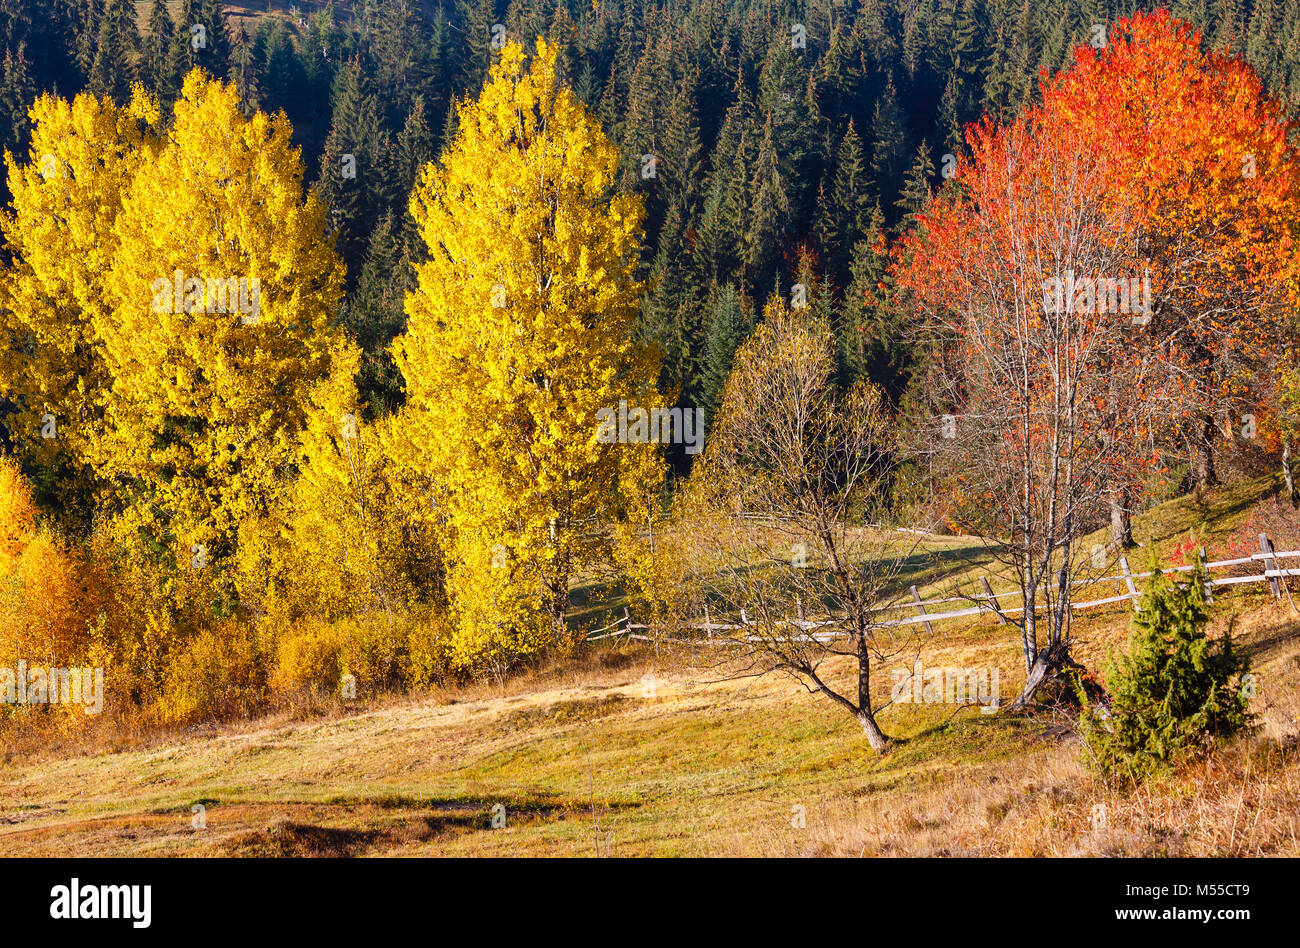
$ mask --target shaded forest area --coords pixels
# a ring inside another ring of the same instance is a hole
[[[1096,29],[1148,4],[1038,0],[830,0],[814,3],[519,0],[444,3],[386,0],[219,3],[215,0],[0,0],[0,135],[6,148],[24,157],[32,98],[46,90],[67,97],[86,89],[125,103],[136,80],[157,96],[167,116],[186,72],[196,65],[235,83],[247,113],[284,109],[330,217],[347,270],[346,300],[337,316],[365,352],[360,385],[373,416],[393,410],[404,397],[386,348],[404,326],[403,302],[421,246],[405,204],[419,170],[454,134],[454,102],[479,94],[494,45],[544,34],[560,44],[559,68],[620,150],[622,188],[644,195],[648,214],[643,269],[651,281],[642,305],[640,331],[664,353],[662,389],[713,418],[735,351],[757,321],[755,302],[802,282],[811,307],[835,326],[842,382],[866,375],[896,404],[906,398],[913,346],[878,289],[887,265],[882,237],[893,237],[955,163],[966,122],[1012,116],[1038,96],[1038,73],[1065,65],[1074,44],[1096,40]],[[1300,97],[1300,7],[1272,0],[1175,0],[1170,11],[1203,29],[1208,43],[1242,52],[1274,94],[1290,105]],[[190,25],[220,22],[197,48]],[[669,459],[681,471],[689,458],[675,445]]]

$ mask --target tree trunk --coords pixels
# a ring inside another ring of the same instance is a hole
[[[566,620],[568,608],[568,590],[563,593],[556,595],[551,617],[552,627],[557,640],[562,639],[567,631],[567,625]]]
[[[1290,438],[1284,436],[1283,441],[1281,466],[1287,494],[1287,498],[1293,507],[1300,506],[1300,501],[1297,497],[1291,461],[1291,443]]]
[[[872,749],[878,753],[883,753],[888,749],[889,741],[879,727],[869,706],[861,709],[856,716],[863,730]]]
[[[548,606],[549,616],[555,641],[562,641],[567,633],[567,615],[570,599],[570,589],[571,569],[569,555],[566,551],[559,550],[552,561],[553,575],[549,580],[543,577],[543,596],[549,598]],[[550,521],[550,546],[555,549],[559,544],[557,538],[560,529],[567,529],[569,522],[567,515],[562,522],[559,517],[553,516]],[[561,521],[565,526],[558,526]]]
[[[889,741],[876,722],[872,708],[870,690],[870,658],[865,631],[860,630],[857,639],[858,677],[858,709],[855,716],[863,730],[872,749],[878,753],[884,753],[888,747]]]
[[[1032,568],[1029,554],[1026,554],[1024,569],[1022,628],[1022,641],[1026,672],[1028,674],[1037,658],[1037,617],[1035,608],[1037,593],[1037,584],[1032,581]]]
[[[554,580],[543,579],[541,583],[543,600],[550,622],[555,641],[562,640],[567,630],[567,615],[570,597],[567,572]]]
[[[1198,491],[1202,491],[1218,483],[1214,465],[1213,450],[1213,443],[1217,430],[1213,416],[1207,415],[1203,418],[1199,434],[1193,436],[1192,453],[1192,471],[1195,485]]]
[[[1131,523],[1130,492],[1126,487],[1111,495],[1110,504],[1111,538],[1118,549],[1127,549],[1134,546]]]
[[[1067,645],[1063,640],[1040,652],[1029,672],[1023,691],[1013,704],[1013,707],[1023,707],[1027,706],[1041,686],[1056,676],[1059,671],[1071,662]]]

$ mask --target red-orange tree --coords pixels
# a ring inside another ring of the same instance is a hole
[[[1193,27],[1161,11],[1118,22],[1105,48],[1079,47],[1074,65],[1044,85],[1044,109],[1107,149],[1113,177],[1111,198],[1131,211],[1152,270],[1153,318],[1148,328],[1155,344],[1176,347],[1185,357],[1189,398],[1180,427],[1198,487],[1216,482],[1212,451],[1216,416],[1248,410],[1279,347],[1275,319],[1293,298],[1296,247],[1293,232],[1300,215],[1300,158],[1288,139],[1293,128],[1279,103],[1265,95],[1260,78],[1245,61],[1224,51],[1209,51]]]
[[[1152,457],[1152,418],[1161,399],[1161,352],[1135,344],[1135,315],[1072,286],[1070,278],[1123,280],[1131,298],[1132,280],[1142,277],[1137,235],[1129,210],[1108,198],[1113,169],[1107,151],[1053,114],[1035,109],[1006,128],[986,122],[967,131],[971,155],[958,164],[953,182],[919,217],[919,226],[895,248],[894,273],[900,289],[931,335],[935,354],[924,380],[934,425],[923,439],[949,468],[955,496],[954,516],[966,530],[986,538],[1030,605],[1019,617],[1028,682],[1022,700],[1069,660],[1071,626],[1070,585],[1094,568],[1091,550],[1079,550],[1079,540],[1103,514],[1115,489],[1134,491]]]
[[[1092,551],[1078,549],[1081,536],[1102,524],[1105,511],[1132,505],[1172,428],[1187,437],[1199,482],[1214,480],[1209,448],[1214,418],[1269,360],[1273,345],[1272,319],[1293,296],[1292,228],[1300,208],[1296,154],[1287,141],[1288,124],[1247,65],[1228,55],[1203,51],[1199,35],[1164,12],[1120,21],[1104,50],[1081,47],[1071,68],[1043,84],[1043,103],[1005,128],[987,122],[966,132],[971,155],[960,163],[950,186],[920,215],[918,228],[895,248],[894,273],[900,289],[935,340],[927,393],[933,410],[962,417],[927,441],[950,460],[959,521],[989,540],[1016,577],[1027,607],[1021,619],[1028,680],[1021,701],[1070,660],[1070,584],[1096,568]]]

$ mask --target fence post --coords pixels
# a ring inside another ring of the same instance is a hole
[[[1130,568],[1126,557],[1122,556],[1119,559],[1128,594],[1130,598],[1135,612],[1140,612],[1139,598],[1136,587],[1132,578]]]
[[[744,607],[741,607],[740,614],[741,622],[742,626],[748,626],[748,621],[746,611]]]
[[[997,617],[999,624],[1006,625],[1008,621],[999,606],[998,601],[992,590],[987,576],[983,576],[981,580],[985,594],[985,598],[990,602],[993,611]]]
[[[915,605],[919,615],[923,616],[927,614],[916,586],[912,584],[910,591]],[[927,634],[933,635],[933,626],[927,619],[923,624],[926,628]]]
[[[796,598],[796,605],[797,609],[798,625],[801,631],[803,630],[805,620],[801,597],[797,595]]]
[[[1264,560],[1267,571],[1276,572],[1278,568],[1275,560],[1272,555],[1274,551],[1273,546],[1266,534],[1261,531],[1259,538],[1261,553],[1265,554]],[[1280,577],[1276,576],[1269,577],[1269,586],[1274,599],[1279,599],[1281,595]]]
[[[1212,577],[1207,569],[1206,574],[1206,580],[1204,586],[1205,599],[1207,604],[1214,604],[1214,598]],[[1202,565],[1208,562],[1205,547],[1200,547],[1200,555]]]
[[[707,602],[704,606],[704,612],[705,618],[704,627],[706,635],[710,642],[712,641],[712,633],[710,621],[710,614]]]

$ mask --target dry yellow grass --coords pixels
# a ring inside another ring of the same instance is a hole
[[[685,654],[617,647],[592,650],[494,686],[465,687],[429,696],[400,698],[177,733],[91,733],[38,743],[32,736],[0,746],[0,851],[8,855],[762,855],[883,854],[1071,855],[1075,854],[1300,855],[1300,623],[1288,601],[1272,602],[1257,586],[1220,597],[1211,634],[1230,633],[1250,657],[1259,684],[1260,729],[1198,763],[1132,790],[1106,784],[1085,767],[1077,739],[1051,713],[1023,716],[931,705],[894,705],[880,714],[883,728],[899,741],[888,755],[876,757],[849,716],[783,678],[733,678]],[[1006,702],[1024,677],[1016,634],[986,617],[941,624],[918,656],[928,666],[997,666]],[[1127,611],[1085,612],[1076,626],[1077,656],[1094,669],[1127,638]],[[889,696],[890,667],[874,675],[880,700]],[[207,824],[194,827],[194,806],[203,806]]]
[[[1203,762],[1130,792],[1104,784],[1081,763],[1079,744],[1046,714],[1031,718],[899,705],[883,713],[883,724],[902,741],[883,759],[869,753],[855,724],[824,701],[775,678],[728,680],[669,655],[630,651],[610,666],[552,671],[504,690],[403,700],[332,718],[229,727],[124,752],[33,758],[11,755],[0,781],[0,845],[8,855],[595,855],[632,855],[947,854],[1034,855],[1109,854],[1298,854],[1300,637],[1286,605],[1254,606],[1236,621],[1235,635],[1251,652],[1260,684],[1261,734],[1241,740]],[[1008,679],[1016,675],[1016,644],[985,622],[932,644],[923,657],[928,664],[999,663]],[[206,807],[206,828],[192,827],[194,804]],[[504,806],[505,827],[492,828],[493,806]]]

